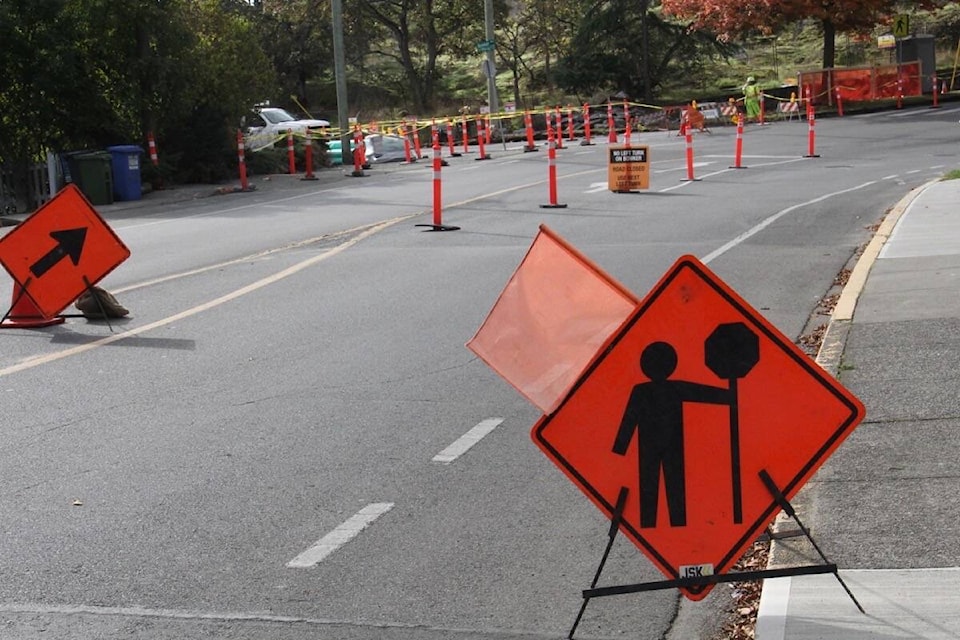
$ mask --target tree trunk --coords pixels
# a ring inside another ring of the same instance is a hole
[[[836,31],[835,26],[830,19],[825,18],[822,22],[823,34],[823,62],[822,67],[825,69],[832,69],[835,64],[835,49]]]

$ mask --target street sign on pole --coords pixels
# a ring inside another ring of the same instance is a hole
[[[68,184],[64,189],[0,240],[0,262],[45,319],[54,317],[127,258],[131,255],[129,250],[73,184]]]
[[[897,38],[904,38],[910,35],[910,14],[900,14],[895,17],[893,28],[893,35]]]
[[[768,477],[789,501],[865,415],[858,400],[699,261],[687,255],[678,260],[599,353],[555,411],[541,419],[531,432],[535,443],[670,580],[725,574],[775,517],[781,504],[763,478]],[[714,585],[706,583],[680,588],[692,600],[703,599]]]

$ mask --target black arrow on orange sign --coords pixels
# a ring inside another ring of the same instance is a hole
[[[55,247],[31,266],[30,271],[35,277],[40,278],[45,274],[65,257],[69,257],[74,266],[78,265],[87,232],[87,228],[72,229],[53,231],[49,234],[57,243]]]

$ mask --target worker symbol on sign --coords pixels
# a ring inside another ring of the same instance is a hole
[[[644,528],[656,527],[661,471],[663,479],[670,524],[673,528],[686,526],[686,480],[684,462],[684,403],[703,403],[729,406],[730,424],[734,523],[742,523],[742,500],[740,488],[740,464],[737,380],[746,376],[759,360],[759,342],[757,336],[743,323],[720,324],[705,341],[705,364],[719,378],[727,381],[727,387],[670,379],[679,362],[675,348],[666,342],[653,342],[643,349],[640,359],[640,369],[650,380],[633,386],[613,447],[613,453],[625,455],[635,431],[638,435],[640,524]]]

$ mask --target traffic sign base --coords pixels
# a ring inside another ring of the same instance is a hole
[[[621,488],[610,522],[607,544],[590,587],[582,591],[582,604],[566,640],[573,640],[575,632],[581,621],[589,601],[593,598],[675,588],[693,590],[702,587],[724,583],[754,581],[772,578],[832,573],[860,612],[866,612],[840,576],[836,564],[830,563],[779,487],[774,482],[766,470],[761,470],[758,475],[782,510],[791,517],[823,561],[823,564],[762,570],[681,577],[677,579],[601,587],[596,586],[599,580],[619,530],[629,490],[626,486]]]
[[[581,146],[594,146],[594,143],[586,140],[581,140],[580,145]]]
[[[66,321],[64,316],[56,316],[52,318],[17,316],[9,316],[0,321],[0,328],[38,328],[62,324]]]
[[[523,148],[524,153],[525,152],[533,152],[538,151],[539,148],[535,145],[531,146],[532,145],[528,145]]]
[[[456,226],[452,226],[439,224],[417,224],[414,226],[421,227],[430,227],[424,231],[432,232],[437,231],[447,231],[460,230],[460,227]]]
[[[542,204],[538,206],[541,208],[565,208],[569,205],[565,204]]]

